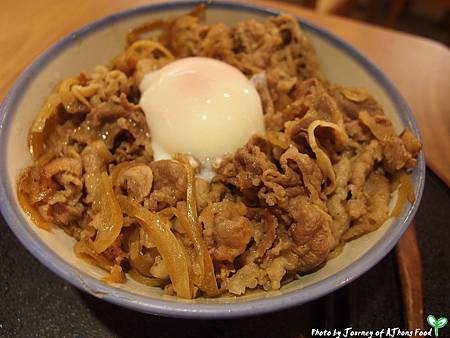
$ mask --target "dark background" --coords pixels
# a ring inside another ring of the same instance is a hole
[[[325,13],[330,14],[338,15],[379,26],[385,27],[428,38],[438,41],[450,48],[450,4],[449,0],[346,0],[345,6],[336,6],[330,9]],[[276,0],[278,1],[287,2],[314,9],[318,0]]]
[[[95,298],[78,290],[49,271],[25,250],[6,225],[4,219],[0,219],[0,337],[203,337],[293,337],[310,336],[312,328],[340,328],[351,327],[362,330],[404,326],[400,287],[395,256],[393,251],[374,267],[360,278],[337,292],[305,305],[279,312],[262,316],[230,320],[199,321],[163,318],[130,311]],[[416,216],[416,230],[422,256],[425,304],[424,315],[432,314],[437,318],[450,315],[450,190],[432,172],[428,171],[422,203]],[[440,330],[440,337],[450,337],[450,324]]]

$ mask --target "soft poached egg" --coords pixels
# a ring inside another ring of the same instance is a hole
[[[219,160],[225,155],[234,151],[245,144],[253,134],[264,132],[264,122],[261,101],[257,91],[252,83],[236,68],[228,64],[214,59],[202,57],[191,57],[175,61],[156,71],[146,74],[140,84],[141,95],[140,104],[145,114],[150,129],[155,160],[170,159],[177,153],[187,154],[204,164]]]

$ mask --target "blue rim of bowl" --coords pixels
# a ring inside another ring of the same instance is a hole
[[[26,225],[27,221],[16,203],[10,203],[14,198],[15,191],[10,188],[5,163],[7,142],[10,131],[9,120],[31,79],[52,59],[61,52],[77,38],[81,38],[101,28],[112,24],[122,19],[149,12],[156,12],[177,9],[190,8],[201,3],[205,3],[212,7],[250,12],[266,15],[277,15],[283,12],[266,7],[226,1],[179,1],[175,2],[154,4],[127,10],[111,15],[87,25],[61,39],[37,58],[22,73],[15,82],[0,106],[0,209],[9,226],[21,242],[38,260],[52,271],[79,289],[115,304],[146,313],[180,318],[203,319],[233,318],[256,315],[280,310],[311,301],[334,291],[359,277],[384,257],[394,246],[413,219],[420,203],[425,179],[425,158],[421,151],[413,174],[417,183],[415,191],[416,200],[403,217],[394,221],[391,227],[375,245],[348,267],[325,279],[303,289],[272,297],[235,303],[220,303],[214,304],[181,302],[174,300],[163,300],[146,297],[110,286],[88,275],[67,263],[43,243],[36,234],[28,230]],[[353,47],[333,34],[301,18],[297,17],[305,31],[314,33],[345,53],[367,71],[379,84],[394,104],[395,108],[402,113],[401,117],[404,122],[420,140],[420,134],[408,105],[394,86],[381,71]]]

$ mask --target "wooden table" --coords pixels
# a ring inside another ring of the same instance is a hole
[[[428,166],[450,187],[450,51],[442,44],[426,39],[343,18],[315,13],[292,4],[274,1],[251,0],[251,2],[281,9],[299,16],[324,27],[351,43],[385,72],[398,87],[410,105],[423,135],[425,151]],[[0,98],[4,97],[15,79],[26,66],[38,55],[61,37],[87,23],[123,9],[148,4],[149,0],[86,0],[74,1],[42,0],[36,1],[16,0],[0,2]]]

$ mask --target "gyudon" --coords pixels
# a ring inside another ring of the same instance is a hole
[[[276,289],[302,274],[318,269],[346,242],[375,230],[391,216],[396,216],[406,199],[413,200],[407,170],[414,167],[421,146],[409,129],[397,134],[382,108],[364,89],[351,89],[329,83],[321,72],[315,51],[296,21],[290,16],[269,17],[265,22],[243,21],[232,27],[220,23],[211,25],[203,24],[201,8],[185,16],[148,23],[129,32],[126,50],[106,65],[64,80],[48,98],[30,130],[28,140],[34,163],[22,171],[17,180],[17,194],[22,207],[39,227],[59,226],[76,239],[75,253],[108,272],[107,282],[123,282],[126,275],[144,284],[162,287],[167,293],[186,298],[230,293],[240,295],[253,288]],[[399,186],[398,202],[393,211],[388,210],[391,192]]]

